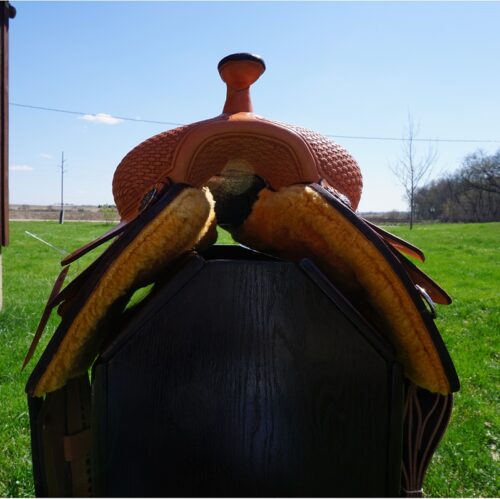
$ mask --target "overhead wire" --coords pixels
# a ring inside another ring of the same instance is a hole
[[[68,114],[84,116],[93,116],[95,117],[102,113],[91,113],[71,110],[67,110],[48,107],[23,104],[11,102],[9,104],[12,106],[40,110],[55,112]],[[125,117],[113,115],[109,115],[110,117],[124,121],[139,122],[172,126],[182,126],[182,123],[170,122],[165,121],[151,120],[136,118]]]
[[[83,116],[91,116],[96,117],[104,113],[92,113],[48,107],[10,102],[10,106],[61,113]],[[486,139],[460,139],[438,138],[423,138],[413,137],[411,141],[430,142],[467,143],[500,143],[500,140]],[[409,139],[402,137],[389,137],[367,136],[342,135],[334,134],[322,134],[328,137],[342,139],[369,140],[394,141],[405,141]],[[137,122],[170,126],[183,126],[185,123],[143,119],[112,115],[107,115],[113,118],[124,121]]]

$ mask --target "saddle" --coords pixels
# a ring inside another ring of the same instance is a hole
[[[116,169],[113,180],[113,195],[122,221],[112,230],[64,258],[62,271],[55,283],[24,364],[29,362],[52,310],[56,308],[62,320],[29,377],[26,388],[29,397],[40,397],[55,392],[87,372],[108,339],[102,325],[112,313],[121,313],[136,290],[154,282],[158,273],[172,272],[189,251],[207,248],[216,242],[218,225],[227,230],[236,241],[252,249],[292,261],[308,258],[331,280],[370,323],[376,325],[394,347],[407,379],[419,389],[446,396],[459,389],[459,381],[451,359],[434,322],[436,304],[451,304],[451,298],[441,287],[409,260],[408,256],[423,262],[426,258],[421,250],[360,217],[356,211],[362,192],[362,175],[357,162],[344,148],[318,133],[297,126],[272,121],[253,113],[249,87],[265,72],[264,60],[252,54],[233,54],[219,61],[218,71],[228,90],[222,114],[213,118],[163,132],[144,141],[127,154]],[[106,241],[113,241],[94,262],[63,289],[63,284],[70,264]]]

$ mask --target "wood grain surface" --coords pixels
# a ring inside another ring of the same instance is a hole
[[[392,353],[374,331],[363,322],[336,291],[329,291],[319,272],[287,262],[257,259],[230,258],[217,251],[214,259],[195,256],[142,307],[138,309],[95,366],[93,377],[93,465],[95,494],[108,496],[398,496],[401,464],[402,375]]]

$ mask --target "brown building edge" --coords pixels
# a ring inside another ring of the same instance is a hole
[[[2,280],[3,270],[1,248],[9,243],[9,149],[9,52],[9,19],[14,18],[16,14],[16,9],[7,1],[2,1],[0,5],[0,18],[1,30],[0,39],[1,90],[0,107],[0,124],[1,128],[0,139],[0,250],[0,309],[2,308],[3,302],[3,284]]]
[[[14,18],[16,14],[16,9],[7,1],[2,1],[0,8],[1,36],[1,46],[0,50],[1,64],[1,100],[0,109],[1,131],[1,185],[0,194],[1,198],[0,207],[1,211],[0,226],[0,242],[2,246],[6,246],[9,241],[9,227],[8,222],[9,216],[9,180],[8,176],[9,166],[9,64],[9,19]]]

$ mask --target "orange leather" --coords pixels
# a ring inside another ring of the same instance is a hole
[[[223,114],[211,119],[163,132],[141,143],[126,155],[117,168],[113,180],[113,192],[116,204],[122,220],[130,221],[140,213],[143,201],[153,189],[159,189],[169,182],[184,183],[197,187],[205,185],[209,179],[231,165],[243,166],[261,177],[274,189],[298,183],[324,182],[348,198],[353,209],[357,209],[362,189],[362,177],[358,164],[346,150],[328,138],[304,128],[268,120],[253,113],[249,90],[250,85],[263,73],[265,66],[255,61],[256,57],[250,60],[223,60],[219,66],[220,73],[227,86],[227,94]]]
[[[265,70],[265,65],[257,60],[252,60],[226,61],[223,59],[218,66],[219,73],[222,79],[227,85],[226,101],[223,109],[223,113],[230,114],[241,112],[253,112],[249,89],[252,84],[260,77]]]

